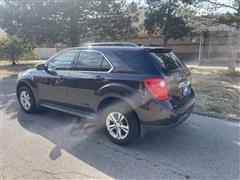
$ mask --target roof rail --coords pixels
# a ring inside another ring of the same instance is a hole
[[[102,42],[98,43],[87,43],[82,46],[121,46],[125,47],[123,46],[128,47],[138,47],[138,45],[134,43],[126,42]]]

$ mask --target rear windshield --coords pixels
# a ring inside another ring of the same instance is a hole
[[[177,70],[185,67],[185,66],[176,55],[172,52],[164,53],[160,53],[161,52],[157,53],[150,53],[154,58],[155,59],[159,62],[160,62],[163,68],[166,72],[169,72]]]
[[[151,74],[158,74],[163,71],[168,74],[169,72],[177,70],[185,67],[183,64],[177,57],[174,53],[170,52],[165,53],[137,51],[118,51],[114,53],[117,54],[115,55],[123,61],[123,62],[127,64],[138,72],[140,73]]]

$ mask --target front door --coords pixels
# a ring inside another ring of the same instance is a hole
[[[38,76],[36,80],[37,84],[37,88],[39,92],[39,98],[40,102],[45,102],[57,104],[62,105],[60,104],[65,104],[68,102],[66,88],[68,78],[70,71],[73,67],[78,50],[70,50],[69,51],[65,51],[59,54],[54,57],[47,63],[48,69],[47,71],[42,71]]]

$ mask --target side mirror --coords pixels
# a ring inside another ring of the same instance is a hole
[[[37,65],[36,69],[37,67],[37,70],[47,70],[48,69],[46,65],[44,64],[41,64]]]
[[[37,70],[43,70],[47,72],[49,74],[54,76],[58,74],[53,70],[49,69],[46,63],[44,64],[37,65]]]

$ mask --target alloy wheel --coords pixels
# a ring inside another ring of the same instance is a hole
[[[129,125],[127,120],[123,114],[119,112],[112,112],[107,116],[106,121],[106,126],[108,131],[113,138],[121,140],[126,138],[129,132]]]
[[[31,107],[31,98],[28,92],[24,90],[22,92],[21,90],[20,96],[20,100],[21,104],[25,110],[29,110]]]

